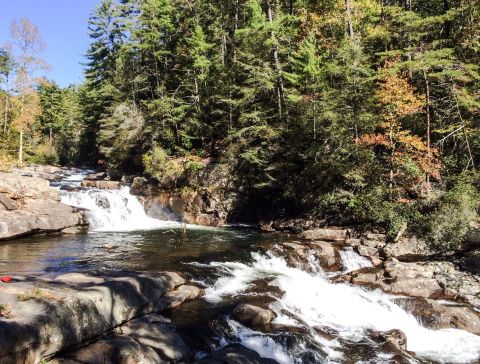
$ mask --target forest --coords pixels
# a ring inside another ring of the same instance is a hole
[[[459,243],[477,216],[480,182],[476,169],[480,160],[480,4],[479,0],[241,0],[102,0],[89,19],[90,46],[86,53],[84,84],[60,88],[54,81],[36,77],[37,71],[47,66],[42,59],[43,46],[39,29],[25,18],[11,25],[11,43],[0,48],[1,169],[26,162],[107,168],[112,178],[142,173],[156,180],[165,174],[181,175],[185,169],[202,170],[205,162],[233,166],[233,177],[262,199],[274,218],[304,214],[320,217],[334,216],[343,223],[380,225],[393,238],[407,230],[426,237],[437,246]]]

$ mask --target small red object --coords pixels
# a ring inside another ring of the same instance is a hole
[[[12,281],[12,277],[7,275],[6,276],[2,276],[0,279],[2,282],[7,283]]]

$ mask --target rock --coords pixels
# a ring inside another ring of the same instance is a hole
[[[108,178],[108,176],[107,172],[103,171],[101,172],[99,172],[91,173],[85,176],[84,180],[93,181],[97,181],[104,180]]]
[[[441,297],[443,293],[443,288],[435,278],[433,272],[425,268],[425,266],[414,263],[402,263],[395,261],[388,261],[384,263],[386,276],[389,277],[392,283],[388,284],[388,291],[395,294],[404,294],[410,296],[432,298]]]
[[[323,268],[329,271],[334,271],[339,269],[341,264],[341,259],[337,248],[332,243],[321,241],[316,241],[308,244],[311,249],[313,249],[313,253],[315,257],[319,260]]]
[[[423,240],[417,238],[413,236],[402,236],[397,242],[388,244],[383,248],[384,255],[387,257],[393,257],[402,261],[424,260],[435,255],[435,251]]]
[[[164,294],[175,287],[178,283],[182,284],[186,281],[175,273],[146,274],[142,273],[123,273],[119,275],[88,275],[81,273],[67,273],[52,280],[45,278],[25,277],[7,285],[0,285],[0,302],[12,305],[12,317],[7,320],[0,320],[0,357],[6,362],[37,362],[64,349],[92,339],[136,317],[155,312],[159,312],[165,308],[163,298]]]
[[[58,191],[50,187],[49,182],[44,179],[20,176],[12,173],[0,173],[0,193],[4,194],[8,197],[14,200],[35,199],[48,199],[56,201],[60,200]]]
[[[391,344],[392,346],[401,351],[406,351],[407,349],[407,338],[405,334],[401,330],[395,329],[387,332],[383,333],[383,335],[387,343]]]
[[[82,233],[85,233],[87,230],[86,226],[71,226],[73,227],[69,227],[62,230],[61,231],[62,234],[70,235]]]
[[[311,258],[315,258],[325,271],[337,271],[341,266],[341,259],[338,250],[338,248],[331,243],[322,241],[316,241],[314,242],[305,243],[299,242],[290,242],[275,244],[270,250],[274,255],[284,257],[289,265],[298,268],[309,271],[312,271]]]
[[[9,211],[0,211],[0,240],[6,240],[34,234],[60,232],[66,229],[85,226],[86,224],[83,213],[67,205],[51,200],[33,200],[21,210]]]
[[[254,328],[261,328],[267,326],[271,322],[274,317],[273,313],[270,310],[261,308],[250,304],[242,304],[237,306],[233,312],[233,317],[239,322],[249,327]]]
[[[348,230],[343,229],[323,228],[308,230],[304,231],[301,235],[302,238],[308,240],[313,240],[334,241],[345,241],[349,236]]]
[[[196,362],[198,364],[267,364],[277,364],[276,360],[270,359],[262,358],[259,354],[254,351],[247,348],[239,344],[233,344],[225,347],[211,354]]]
[[[10,211],[15,210],[17,209],[17,205],[16,202],[4,194],[2,193],[0,193],[0,206],[4,206],[4,210]]]
[[[444,304],[434,300],[421,298],[399,298],[394,301],[401,305],[407,311],[413,314],[415,317],[420,318],[422,326],[435,330],[449,328],[455,328],[468,331],[474,334],[480,334],[480,315],[470,308],[464,305]]]
[[[169,360],[178,361],[186,360],[193,356],[193,354],[168,320],[159,315],[152,314],[132,320],[118,328],[115,331],[131,338],[142,345],[147,346],[159,353],[163,357]]]
[[[354,247],[358,246],[362,244],[362,239],[358,238],[349,238],[345,240],[345,244],[350,246]]]
[[[120,182],[116,181],[98,180],[90,181],[92,180],[85,180],[81,182],[81,186],[84,187],[102,189],[119,189],[120,187]]]
[[[166,305],[170,308],[175,307],[183,303],[197,298],[203,296],[203,290],[195,286],[189,285],[183,285],[170,292],[164,295],[167,302]]]
[[[129,335],[142,344],[147,345],[165,357],[170,360],[179,361],[189,359],[193,354],[182,339],[177,333],[174,327],[165,319],[158,315],[148,315],[129,322],[117,330],[121,330],[123,334]]]
[[[374,233],[366,233],[365,235],[365,239],[367,240],[380,242],[384,244],[387,238],[388,237],[384,234]]]
[[[357,253],[365,257],[371,257],[378,256],[379,252],[380,251],[376,248],[362,245],[358,246],[355,249]]]
[[[72,355],[73,360],[85,364],[132,364],[136,363],[149,364],[153,364],[168,363],[162,359],[153,349],[146,345],[143,345],[129,336],[119,335],[112,335],[80,349]],[[62,361],[63,364],[67,361]]]
[[[51,182],[58,181],[62,179],[63,172],[62,168],[54,166],[42,165],[30,165],[19,169],[15,169],[11,172],[19,176],[29,177],[33,177],[47,180]]]
[[[480,250],[474,250],[476,251],[471,251],[467,252],[455,262],[464,270],[471,272],[475,274],[480,275]]]
[[[353,283],[382,289],[386,292],[393,294],[436,299],[438,298],[451,299],[468,303],[474,307],[480,307],[480,298],[478,294],[480,291],[480,279],[476,276],[467,272],[457,270],[453,264],[449,262],[400,262],[396,260],[389,260],[383,263],[384,269],[380,268],[365,268],[358,272],[354,272],[341,279],[344,281],[349,280]]]
[[[22,176],[12,173],[0,173],[0,205],[5,207],[0,213],[0,240],[5,240],[12,239],[28,235],[61,232],[63,231],[70,232],[75,228],[82,230],[86,225],[86,221],[82,212],[72,207],[59,202],[59,192],[49,186],[49,182],[43,179]]]
[[[159,190],[157,186],[153,183],[149,182],[146,178],[142,177],[135,177],[131,183],[130,192],[132,194],[138,196],[150,197],[154,198],[159,192]]]

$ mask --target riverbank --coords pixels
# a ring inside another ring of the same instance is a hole
[[[50,186],[50,181],[61,178],[60,169],[52,167],[20,169],[10,173],[0,173],[0,240],[10,240],[29,235],[57,233],[77,233],[86,230],[86,222],[82,211],[60,202],[59,191]]]
[[[363,361],[377,363],[474,363],[480,359],[480,278],[468,261],[478,249],[473,229],[461,250],[436,252],[425,242],[405,234],[393,240],[379,231],[317,225],[319,221],[281,220],[262,224],[263,233],[257,229],[187,225],[185,230],[179,215],[159,199],[156,208],[168,222],[147,215],[141,197],[132,196],[124,183],[113,182],[98,174],[84,172],[55,182],[55,191],[61,190],[63,201],[85,208],[85,217],[89,223],[89,234],[32,236],[0,245],[0,275],[9,275],[13,280],[0,283],[0,333],[4,348],[0,355],[5,362],[100,363],[130,363],[132,359],[144,363],[258,363],[279,364],[328,362],[345,363]]]

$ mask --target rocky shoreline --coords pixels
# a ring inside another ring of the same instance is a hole
[[[164,313],[189,301],[201,299],[204,293],[203,288],[175,272],[144,273],[140,272],[103,273],[99,272],[81,273],[72,272],[52,278],[14,275],[10,283],[0,283],[0,363],[38,363],[45,359],[57,363],[276,363],[237,343],[211,348],[213,352],[196,355]],[[480,336],[480,280],[479,271],[480,229],[473,226],[462,247],[455,251],[436,252],[425,242],[412,236],[402,235],[393,240],[378,231],[362,231],[341,227],[326,227],[314,221],[298,219],[276,221],[260,224],[264,232],[281,232],[289,234],[289,241],[259,246],[265,255],[280,257],[290,266],[313,273],[318,265],[332,282],[382,291],[394,297],[394,302],[417,317],[423,326],[434,330],[456,328]],[[61,170],[24,170],[0,175],[0,241],[35,234],[81,232],[86,226],[83,212],[59,202],[59,192],[49,186],[49,182],[61,177]],[[210,202],[198,195],[178,197],[157,191],[148,194],[143,190],[145,208],[154,214],[156,208],[167,208],[184,221],[220,226],[226,218],[225,206]],[[228,309],[226,315],[253,330],[267,332],[280,328],[272,323],[276,315],[269,306],[271,300],[250,298]],[[399,362],[406,362],[405,358],[415,358],[416,354],[407,350],[405,334],[398,329],[391,332],[371,334],[380,344],[389,346],[389,351],[399,354]],[[121,183],[107,180],[103,174],[95,174],[86,179],[80,188],[117,189]],[[353,251],[369,263],[349,270],[342,256],[346,251]],[[258,282],[257,289],[270,298],[282,296],[283,292],[271,288],[266,282]],[[139,179],[133,185],[138,188]]]
[[[60,202],[59,191],[49,186],[51,182],[62,178],[60,168],[46,166],[17,170],[10,173],[0,173],[0,241],[14,239],[30,235],[41,234],[60,233],[69,234],[85,231],[87,227],[86,221],[82,211]]]

